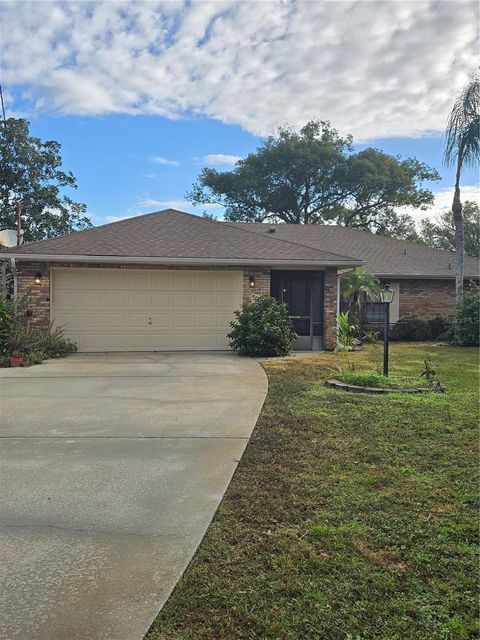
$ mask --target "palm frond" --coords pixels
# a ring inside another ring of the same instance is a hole
[[[448,119],[445,140],[444,162],[448,166],[458,166],[475,165],[480,162],[480,77],[476,72],[457,98]]]

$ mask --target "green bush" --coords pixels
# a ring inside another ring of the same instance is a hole
[[[431,319],[425,320],[410,318],[399,319],[391,328],[389,336],[392,341],[421,341],[436,340],[442,337],[447,329],[448,323],[446,318],[436,317]]]
[[[357,326],[349,323],[349,311],[342,313],[340,312],[336,314],[336,323],[337,345],[337,349],[344,352],[347,352],[351,346],[354,332],[357,330]]]
[[[59,357],[67,354],[76,351],[76,345],[66,338],[62,327],[54,327],[52,323],[47,329],[30,328],[30,322],[31,312],[29,311],[26,298],[22,296],[16,296],[13,300],[0,294],[0,366],[6,366],[9,356],[16,355],[22,356],[27,364],[37,364],[46,358]]]
[[[0,296],[0,353],[5,357],[13,355],[24,355],[30,350],[38,348],[38,337],[34,332],[29,329],[29,322],[27,312],[28,307],[26,299],[22,296],[18,296],[14,299],[8,299],[4,296]]]
[[[371,330],[361,334],[360,338],[363,343],[368,344],[375,344],[379,341],[380,337],[380,332],[378,331]]]
[[[449,335],[459,346],[479,346],[480,320],[480,287],[476,285],[472,285],[465,292],[462,300],[456,306],[453,314],[449,319]]]
[[[359,371],[343,369],[337,377],[342,381],[348,384],[367,387],[388,388],[396,388],[401,389],[426,386],[431,382],[430,378],[423,379],[422,377],[405,379],[385,376],[375,371],[370,370],[366,371]]]
[[[230,323],[232,329],[228,336],[231,348],[242,355],[255,357],[278,356],[288,355],[296,338],[286,305],[267,295],[257,296],[251,303],[244,304],[241,310],[235,312],[235,320]]]
[[[44,355],[42,352],[33,350],[28,352],[25,356],[25,362],[27,365],[31,365],[40,364],[42,363],[44,359]]]
[[[67,338],[65,338],[63,327],[54,327],[53,323],[51,323],[48,328],[38,330],[39,350],[43,353],[46,358],[57,358],[73,352],[77,351],[77,346]]]

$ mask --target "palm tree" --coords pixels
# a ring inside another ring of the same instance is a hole
[[[470,81],[458,96],[449,117],[446,132],[446,138],[444,158],[446,165],[456,169],[455,188],[452,209],[455,227],[456,265],[456,298],[457,302],[461,300],[463,296],[464,262],[464,228],[462,210],[462,205],[460,197],[460,181],[462,168],[469,165],[474,166],[480,162],[480,80],[477,74],[472,74]]]
[[[377,300],[380,290],[380,283],[373,275],[363,267],[357,267],[341,278],[340,288],[343,299],[350,301],[350,305],[355,324],[359,322],[360,312],[365,298],[369,298],[373,301]]]

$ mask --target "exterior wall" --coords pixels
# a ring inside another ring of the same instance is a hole
[[[270,294],[270,269],[266,269],[254,267],[249,269],[247,268],[243,269],[243,302],[246,303],[251,302],[255,295]],[[254,287],[250,287],[250,276],[253,276],[255,283]]]
[[[407,318],[428,319],[440,316],[445,317],[452,311],[455,303],[455,284],[454,280],[442,280],[424,279],[412,280],[399,280],[400,287],[399,306],[399,315],[400,319]]]
[[[331,350],[335,349],[337,340],[336,335],[336,320],[338,293],[338,287],[337,268],[333,269],[328,269],[325,271],[324,290],[324,328],[325,350]]]
[[[210,270],[220,271],[225,270],[243,271],[243,303],[251,301],[253,296],[270,292],[270,269],[259,267],[225,266],[209,266],[132,264],[96,263],[22,262],[17,262],[17,289],[19,294],[26,294],[33,313],[30,323],[32,327],[47,327],[50,321],[50,268],[57,267],[88,268],[150,269],[157,270],[197,270],[201,271]],[[41,285],[34,285],[35,273],[41,273],[42,278]],[[255,287],[250,287],[250,276],[254,277]]]
[[[31,262],[20,264],[17,262],[16,268],[17,282],[17,290],[18,294],[27,296],[28,300],[28,306],[33,312],[30,322],[30,327],[48,327],[50,320],[50,286],[49,267],[44,263],[37,263]],[[36,273],[41,273],[41,284],[37,285],[33,284]]]

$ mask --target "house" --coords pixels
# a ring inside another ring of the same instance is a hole
[[[65,236],[27,244],[1,251],[0,257],[14,261],[17,291],[28,296],[33,326],[46,326],[50,321],[65,327],[65,334],[77,343],[80,351],[228,350],[227,334],[234,311],[257,294],[269,293],[288,303],[298,337],[297,349],[331,349],[335,347],[335,318],[339,303],[339,276],[344,271],[363,264],[384,281],[389,281],[397,293],[392,312],[392,322],[401,317],[425,317],[448,314],[454,298],[454,254],[345,228],[326,225],[276,225],[216,222],[176,210],[166,210],[120,221]],[[478,261],[466,259],[466,278],[479,278]]]

